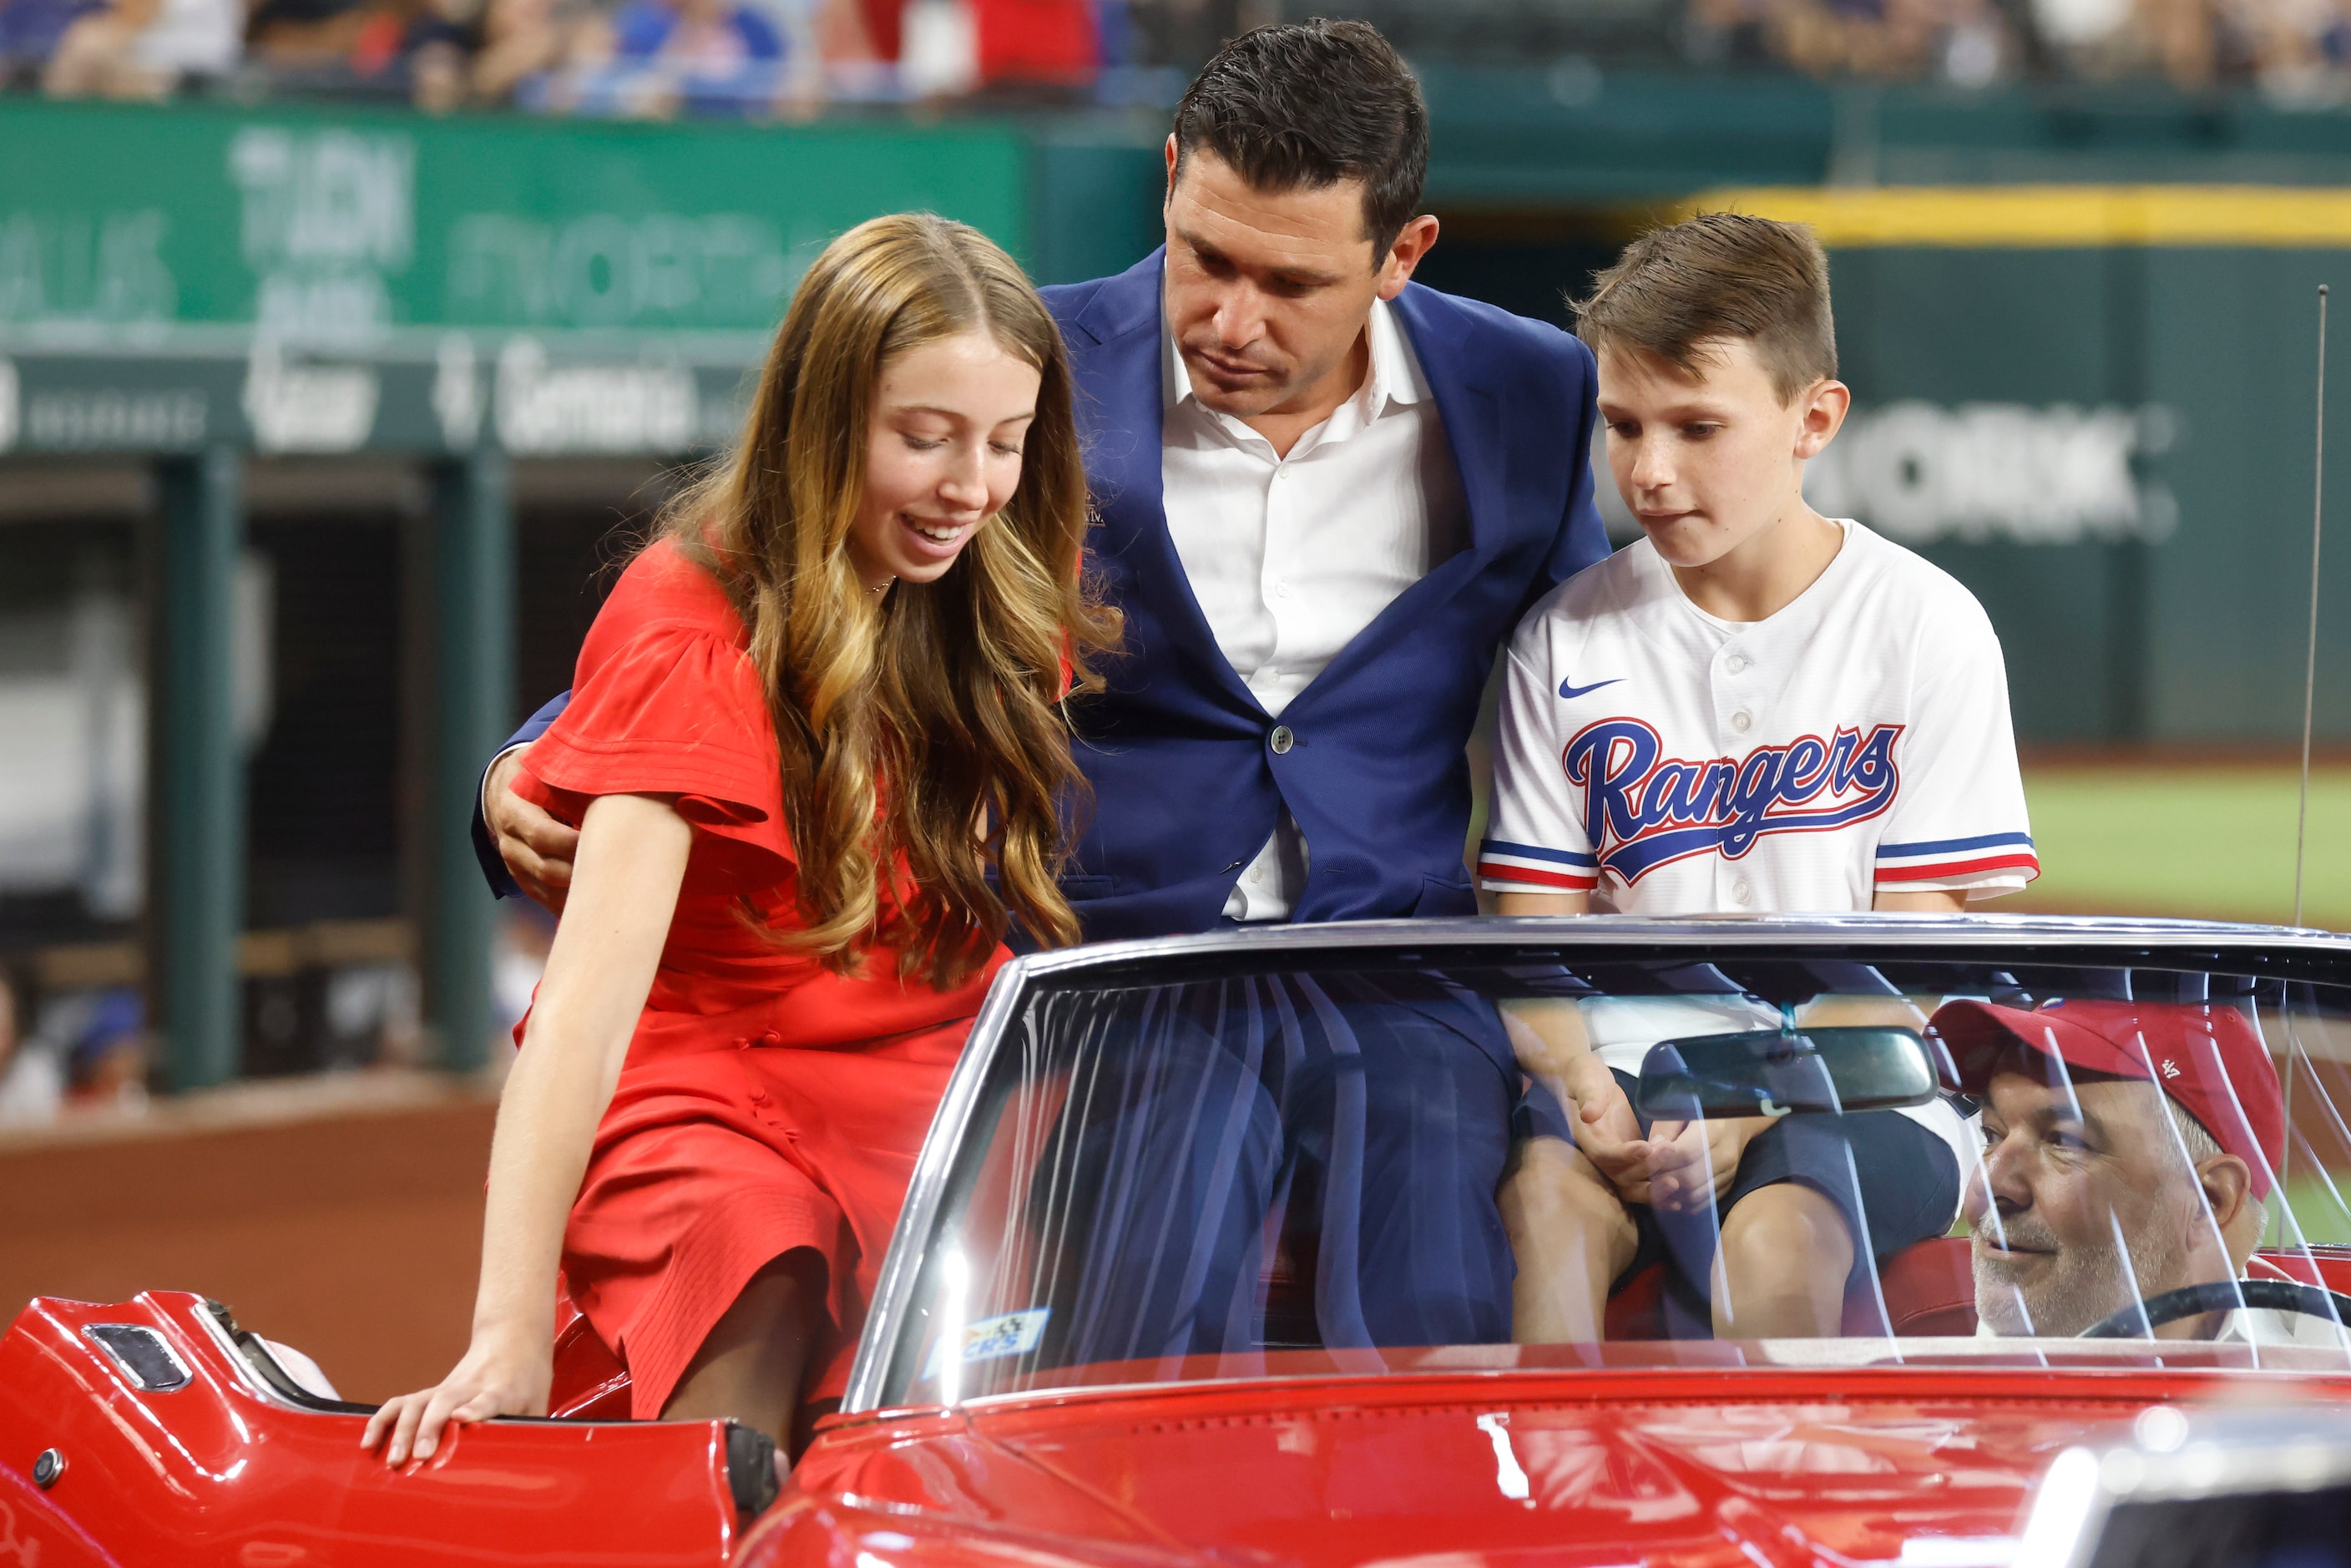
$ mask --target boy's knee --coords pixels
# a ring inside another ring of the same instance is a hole
[[[1833,1201],[1814,1189],[1793,1182],[1781,1182],[1748,1194],[1723,1218],[1719,1241],[1726,1269],[1735,1276],[1794,1272],[1809,1276],[1825,1265],[1841,1265],[1840,1275],[1850,1269],[1857,1249],[1843,1212]]]
[[[1528,1139],[1517,1149],[1503,1181],[1500,1204],[1506,1225],[1514,1241],[1525,1234],[1555,1234],[1562,1228],[1597,1227],[1613,1241],[1628,1250],[1636,1239],[1634,1222],[1618,1195],[1573,1145],[1557,1138],[1539,1136]]]

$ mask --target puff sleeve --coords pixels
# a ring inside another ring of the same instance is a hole
[[[664,542],[648,549],[625,572],[582,644],[570,706],[523,756],[516,791],[574,826],[596,796],[622,793],[674,795],[679,813],[709,834],[790,862],[775,732],[755,666],[742,648],[742,624],[716,582]]]

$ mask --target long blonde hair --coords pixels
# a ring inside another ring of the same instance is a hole
[[[1015,917],[1045,946],[1075,942],[1079,924],[1056,883],[1067,855],[1063,811],[1081,790],[1060,711],[1065,657],[1077,690],[1101,688],[1088,658],[1114,647],[1121,623],[1081,570],[1089,508],[1065,346],[1042,301],[1013,260],[976,229],[923,213],[864,222],[831,244],[804,276],[766,361],[741,440],[732,455],[672,507],[664,530],[719,579],[745,621],[778,736],[802,926],[773,930],[777,942],[814,952],[834,971],[854,972],[869,938],[900,947],[899,974],[946,988],[973,974]],[[884,365],[918,346],[977,330],[1036,368],[1041,382],[1015,493],[937,581],[897,583],[877,604],[852,570],[847,541],[862,500],[869,427]]]

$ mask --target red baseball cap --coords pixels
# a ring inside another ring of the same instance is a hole
[[[2154,1081],[2205,1128],[2222,1150],[2246,1161],[2254,1198],[2266,1198],[2283,1149],[2284,1116],[2278,1077],[2267,1049],[2245,1015],[2227,1006],[2084,998],[2053,1000],[2029,1010],[1969,1000],[1950,1001],[1936,1010],[1928,1028],[1950,1050],[1963,1091],[1980,1095],[2002,1053],[2014,1045],[2105,1076]]]

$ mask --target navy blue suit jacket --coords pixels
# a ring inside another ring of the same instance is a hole
[[[1175,551],[1162,505],[1162,252],[1120,276],[1042,290],[1070,344],[1097,518],[1091,551],[1126,621],[1125,650],[1107,664],[1108,690],[1071,704],[1076,758],[1095,793],[1064,886],[1092,940],[1190,932],[1216,925],[1239,873],[1270,837],[1286,805],[1309,845],[1310,874],[1291,918],[1303,921],[1474,913],[1474,892],[1462,861],[1471,795],[1465,748],[1497,651],[1537,597],[1607,552],[1588,462],[1595,419],[1593,360],[1581,342],[1552,327],[1413,284],[1394,301],[1452,445],[1468,514],[1468,543],[1391,602],[1286,708],[1280,722],[1295,738],[1284,754],[1270,745],[1276,726],[1219,651]],[[494,888],[512,888],[477,816],[475,840]],[[533,738],[561,709],[560,697],[528,722],[515,739]]]

